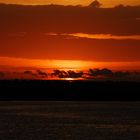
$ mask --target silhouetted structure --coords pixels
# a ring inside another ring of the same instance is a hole
[[[0,96],[0,100],[84,100],[105,101],[119,101],[124,100],[122,101],[135,100],[140,100],[140,82],[111,82],[107,81],[105,82],[85,81],[74,81],[58,80],[54,81],[52,80],[48,81],[34,80],[11,80],[7,81],[1,80],[0,83],[0,88],[1,92]]]

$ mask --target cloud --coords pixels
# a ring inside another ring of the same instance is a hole
[[[102,5],[98,0],[94,0],[90,5],[89,3],[89,7],[94,8],[100,8],[101,4]]]
[[[85,79],[96,80],[103,80],[120,81],[140,81],[140,72],[130,71],[114,71],[110,69],[106,68],[101,69],[97,68],[95,69],[91,69],[84,71],[79,71],[79,72],[72,70],[60,70],[58,69],[54,70],[51,74],[51,72],[47,74],[47,73],[40,70],[27,71],[21,72],[15,71],[11,72],[7,72],[1,71],[0,74],[0,79],[21,79],[19,80],[26,79],[30,79],[28,80],[34,79],[38,80],[43,79],[45,78],[46,80],[49,79],[49,80],[53,79],[57,78],[56,79],[60,78],[60,79],[64,78],[80,79],[87,80]]]
[[[67,78],[68,77],[67,72],[66,72],[62,70],[54,70],[52,74],[52,76],[55,76],[61,78]]]
[[[73,71],[69,70],[68,71],[60,70],[54,70],[52,74],[51,72],[52,77],[50,78],[55,78],[57,77],[61,79],[62,78],[71,78],[76,79],[81,78],[86,80],[87,79],[98,81],[99,80],[104,81],[102,80],[118,81],[140,81],[140,74],[139,72],[127,71],[114,71],[110,69],[106,68],[101,69],[97,68],[93,69],[89,69],[88,71],[82,71],[78,72],[71,70]]]
[[[128,72],[118,71],[116,72],[114,72],[113,76],[116,77],[126,77],[132,74]]]
[[[0,72],[0,79],[3,78],[4,78],[5,74],[4,72]]]
[[[30,74],[28,75],[32,74],[31,75],[33,74],[32,71],[24,71],[24,74]]]
[[[140,36],[140,27],[139,29],[140,21],[140,6],[117,8],[97,8],[74,6],[51,5],[43,6],[32,6],[10,5],[0,4],[0,56],[15,57],[21,58],[40,59],[55,59],[59,60],[63,59],[68,60],[81,60],[104,61],[140,61],[140,54],[139,56],[140,49],[140,43],[139,39],[135,39]],[[58,35],[43,35],[49,33],[54,33]],[[76,34],[81,33],[83,34]]]
[[[107,68],[102,68],[104,69],[89,69],[88,74],[88,75],[92,77],[92,76],[96,77],[97,76],[105,76],[107,78],[111,78],[115,80],[117,78],[124,78],[129,77],[127,76],[134,74],[126,71],[113,71]]]
[[[84,73],[82,71],[78,72],[77,72],[70,70],[66,71],[62,70],[54,70],[54,73],[53,71],[52,76],[56,76],[60,78],[82,78],[82,77]]]
[[[89,69],[89,75],[92,76],[112,76],[113,74],[112,70],[105,68],[103,69]]]
[[[139,23],[140,14],[140,6],[116,8],[92,8],[89,6],[85,7],[75,6],[50,5],[44,6],[27,6],[11,5],[7,5],[1,4],[0,7],[0,32],[31,32],[29,33],[36,32],[46,32],[69,33],[78,33],[97,34],[101,34],[124,35],[131,35],[135,34],[136,35],[140,34]],[[94,5],[98,5],[96,4],[91,4]]]
[[[83,74],[82,70],[81,72],[77,72],[70,70],[66,73],[68,73],[68,77],[73,78],[82,78]]]
[[[24,71],[23,73],[26,77],[26,75],[36,78],[34,77],[38,77],[38,75],[32,71],[27,70],[29,71]]]
[[[23,72],[25,77],[27,75],[30,76],[30,78],[37,78],[37,79],[40,79],[40,78],[47,78],[48,75],[47,74],[47,73],[40,70],[36,70],[35,72],[33,71],[28,70]],[[28,78],[29,78],[29,77]]]
[[[47,77],[47,73],[40,70],[38,70],[36,71],[38,76],[42,78],[46,78]]]
[[[118,35],[117,37],[117,35],[105,34],[89,34],[81,33],[67,34],[66,33],[64,34],[51,33],[47,33],[44,35],[57,36],[61,36],[59,35],[64,36],[68,36],[77,38],[81,38],[96,39],[101,39],[99,40],[103,39],[107,40],[105,39],[110,40],[112,39],[117,40],[140,40],[140,35],[132,35],[122,36]]]

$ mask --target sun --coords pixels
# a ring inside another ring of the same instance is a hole
[[[76,79],[72,78],[65,78],[66,81],[74,81]]]

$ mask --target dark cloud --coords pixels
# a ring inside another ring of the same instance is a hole
[[[80,32],[85,33],[108,34],[128,35],[129,34],[140,34],[140,29],[139,27],[140,21],[136,19],[140,18],[140,6],[131,7],[129,6],[126,7],[120,6],[113,8],[91,8],[91,6],[94,7],[99,7],[100,3],[97,2],[99,1],[94,1],[91,5],[86,7],[76,6],[66,6],[58,5],[36,6],[27,6],[11,5],[7,5],[1,4],[0,7],[0,32],[48,32],[67,33],[71,33]]]
[[[114,80],[117,79],[118,81],[118,78],[125,78],[133,74],[134,76],[134,73],[119,71],[113,71],[109,69],[105,68],[101,69],[89,69],[89,71],[84,73],[83,71],[77,72],[71,70],[67,71],[61,70],[54,70],[54,73],[53,71],[52,76],[58,77],[61,78],[85,78],[83,77],[88,76],[88,78],[93,79],[97,77],[97,79],[101,76],[105,78],[110,78]],[[139,76],[139,73],[138,74]]]
[[[4,72],[0,72],[0,78],[4,78],[5,74]]]
[[[67,71],[61,70],[53,70],[55,71],[51,74],[60,78],[82,78],[82,77],[84,73],[82,71],[78,72],[73,71],[71,70]]]
[[[128,72],[118,71],[116,72],[114,72],[113,75],[115,77],[121,77],[119,78],[123,77],[126,77],[132,74]]]
[[[94,8],[98,8],[102,5],[98,0],[94,0],[89,6],[89,7]]]
[[[57,76],[62,73],[61,72],[60,70],[54,70],[52,74],[52,75]]]
[[[113,71],[109,69],[105,68],[103,69],[89,69],[88,74],[88,75],[92,77],[92,76],[96,77],[97,76],[105,76],[107,78],[112,78],[114,80],[120,78],[125,78],[131,75],[134,75],[133,71],[132,73],[125,71]]]
[[[70,70],[66,73],[68,73],[68,77],[73,78],[81,78],[82,77],[84,73],[81,71],[82,72],[77,72]]]
[[[55,76],[61,78],[67,78],[68,77],[68,73],[66,71],[60,70],[54,70],[52,74],[52,76]]]
[[[100,69],[96,68],[98,69],[89,69],[88,71],[84,71],[83,73],[83,71],[77,72],[69,70],[70,71],[58,70],[54,70],[52,74],[51,72],[52,78],[56,78],[57,77],[61,79],[62,78],[71,78],[75,79],[77,78],[88,79],[98,81],[98,80],[103,81],[103,80],[116,81],[140,81],[140,72],[136,72],[120,71],[111,71],[113,70],[106,68]]]
[[[113,74],[112,70],[105,68],[103,69],[89,69],[89,75],[92,76],[112,76]]]
[[[47,77],[47,73],[40,70],[38,70],[34,71],[36,72],[32,71],[28,70],[30,71],[24,71],[24,74],[27,75],[32,76],[30,77],[41,78],[46,78]]]
[[[99,5],[97,1],[95,1],[91,4],[92,6],[83,7],[81,6],[66,6],[58,5],[36,6],[30,6],[12,5],[0,4],[0,56],[4,56],[26,58],[53,59],[63,59],[82,60],[105,61],[140,61],[140,40],[114,40],[112,39],[108,40],[102,39],[95,40],[97,39],[76,38],[69,36],[65,35],[61,35],[55,36],[45,35],[45,33],[58,33],[60,34],[75,33],[100,34],[125,35],[140,35],[140,27],[139,29],[140,21],[140,6],[133,6],[135,7],[119,5],[113,8],[92,8],[95,6],[92,5]]]
[[[13,72],[12,78],[10,72],[4,73],[6,72],[0,72],[0,79],[37,79],[35,80],[40,79],[46,78],[44,79],[48,80],[46,79],[57,78],[71,78],[76,79],[80,78],[84,79],[97,80],[97,81],[99,80],[103,81],[101,80],[119,81],[140,81],[140,72],[130,71],[132,72],[124,71],[113,71],[107,68],[103,68],[105,69],[90,69],[87,71],[79,71],[79,72],[71,70],[66,71],[64,70],[55,70],[51,73],[47,73],[40,70],[26,71],[22,72],[24,73],[18,72]]]
[[[24,74],[29,74],[29,75],[34,73],[31,72],[33,71],[24,71]]]
[[[37,74],[32,71],[27,70],[27,71],[22,72],[26,75],[28,75],[32,77],[37,77]]]
[[[42,78],[46,78],[47,77],[47,73],[40,70],[35,71],[38,73],[36,74]]]

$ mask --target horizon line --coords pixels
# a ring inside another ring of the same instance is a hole
[[[18,6],[34,6],[32,7],[41,6],[62,6],[67,7],[71,6],[74,7],[78,7],[78,6],[82,8],[90,7],[90,2],[88,5],[76,4],[57,4],[53,3],[47,4],[28,4],[24,3],[26,4],[22,3],[14,3],[0,2],[0,5],[11,5],[15,6],[13,5]],[[136,4],[132,5],[133,4],[127,4],[129,5],[122,3],[118,3],[118,4],[110,6],[104,6],[102,3],[101,7],[95,8],[91,7],[91,8],[96,9],[106,9],[110,8],[111,9],[116,8],[114,7],[121,5],[125,7],[123,8],[130,7],[139,7],[140,5],[140,4]]]

